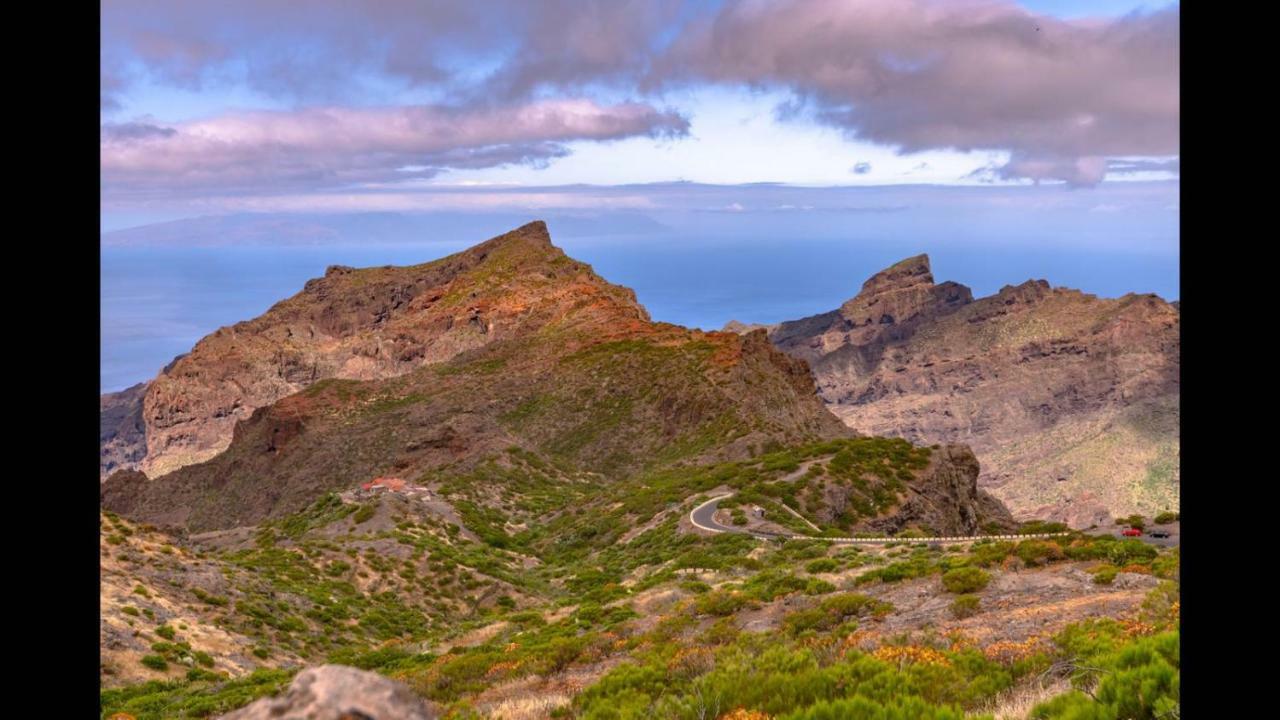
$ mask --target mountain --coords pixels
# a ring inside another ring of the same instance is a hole
[[[537,332],[552,319],[566,316],[574,303],[587,303],[575,311],[576,322],[592,322],[593,313],[604,313],[617,326],[649,320],[630,290],[605,283],[584,264],[572,260],[551,246],[545,224],[534,223],[443,259],[417,266],[356,269],[334,265],[295,296],[278,303],[258,318],[221,329],[202,340],[145,386],[111,402],[137,401],[143,425],[141,432],[119,433],[103,444],[102,473],[118,468],[139,469],[154,477],[214,456],[228,446],[235,423],[250,417],[254,410],[325,379],[368,380],[395,377],[488,344]]]
[[[736,460],[770,447],[851,435],[817,399],[807,365],[772,349],[763,334],[709,333],[651,321],[630,290],[609,284],[552,245],[544,224],[534,223],[434,263],[406,268],[333,269],[259,318],[210,334],[147,386],[141,405],[147,452],[138,472],[117,473],[103,488],[104,506],[131,517],[198,530],[245,525],[301,509],[326,491],[348,488],[382,474],[414,478],[429,474],[439,482],[488,475],[538,468],[548,482],[573,483],[620,477],[678,461]]]
[[[869,278],[856,296],[833,311],[768,327],[769,338],[780,350],[811,363],[822,396],[834,413],[859,432],[905,438],[916,443],[963,443],[971,446],[983,465],[980,482],[1019,516],[1059,520],[1081,527],[1134,513],[1154,513],[1178,506],[1178,428],[1180,372],[1180,310],[1152,294],[1104,299],[1037,280],[1005,287],[993,296],[975,299],[968,288],[953,282],[935,283],[926,254],[901,261]]]

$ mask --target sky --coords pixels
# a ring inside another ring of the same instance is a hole
[[[1098,278],[1066,276],[1091,293],[1177,292],[1180,5],[1119,0],[660,0],[383,0],[367,2],[262,0],[178,3],[106,0],[101,4],[100,204],[103,252],[154,250],[151,271],[181,273],[177,250],[259,247],[402,245],[414,237],[462,247],[535,217],[552,218],[552,235],[573,237],[602,264],[621,258],[662,266],[680,244],[723,254],[770,242],[771,253],[748,255],[763,264],[843,240],[867,255],[849,273],[873,269],[871,258],[916,247],[954,254],[959,280],[982,286],[998,283],[977,259],[993,252],[1019,258],[1017,272],[1051,279],[1061,267],[1106,267]],[[130,333],[163,335],[175,326],[132,314]],[[632,279],[651,283],[655,298],[680,290],[653,272]],[[104,303],[104,326],[120,327],[130,310]],[[687,314],[672,306],[675,319],[710,323],[727,311]],[[293,274],[279,274],[262,292],[291,289]],[[780,302],[753,312],[770,316],[796,308]],[[122,271],[122,265],[103,262],[104,285]],[[183,332],[209,332],[213,317]]]

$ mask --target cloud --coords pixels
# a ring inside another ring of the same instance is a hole
[[[787,105],[789,116],[804,107],[815,120],[843,129],[848,135],[912,152],[935,148],[1007,150],[1017,158],[1002,169],[1002,175],[1090,184],[1102,180],[1099,158],[1121,155],[1170,155],[1179,152],[1179,7],[1103,21],[1066,21],[1034,14],[1011,3],[982,0],[863,0],[856,2],[793,0],[765,3],[752,0],[730,0],[714,16],[693,22],[654,67],[651,85],[708,81],[788,89],[798,97]]]
[[[140,122],[104,125],[101,134],[101,172],[105,195],[204,190],[235,191],[288,188],[315,189],[360,182],[388,182],[432,175],[445,168],[473,168],[522,163],[538,166],[570,152],[564,143],[581,140],[603,141],[638,136],[677,136],[688,132],[688,121],[677,113],[634,102],[605,106],[586,100],[549,100],[502,108],[459,109],[434,106],[375,108],[332,107],[237,113],[165,126]]]
[[[856,163],[852,168],[851,171],[855,174],[861,175],[869,173],[871,169],[871,163],[864,161]]]
[[[305,12],[292,0],[225,0],[215,3],[157,3],[146,0],[107,0],[102,11],[103,56],[117,65],[136,62],[146,66],[153,80],[191,89],[220,85],[242,85],[273,96],[307,102],[367,99],[370,78],[407,88],[435,88],[475,103],[528,99],[540,86],[574,87],[632,76],[660,46],[662,37],[678,19],[683,5],[675,0],[493,0],[381,0],[364,4],[337,0],[307,0]]]
[[[1092,186],[1101,182],[1105,177],[1107,170],[1106,159],[1099,157],[1054,157],[1042,155],[1028,156],[1016,153],[1006,164],[998,168],[996,172],[999,177],[1006,179],[1026,178],[1038,182],[1045,180],[1062,180],[1073,186]]]
[[[1107,160],[1107,173],[1128,174],[1154,172],[1177,174],[1180,172],[1180,158],[1163,159],[1155,158],[1123,158]]]
[[[380,0],[374,3],[310,0],[304,13],[290,0],[226,0],[216,3],[156,3],[145,0],[107,0],[102,8],[101,112],[119,112],[135,82],[200,90],[216,86],[265,95],[298,114],[379,112],[359,109],[404,96],[474,114],[581,97],[660,97],[668,91],[720,84],[783,91],[791,96],[775,112],[780,121],[823,123],[848,135],[908,153],[934,149],[987,150],[1010,154],[1011,162],[990,172],[991,177],[1098,183],[1120,158],[1177,156],[1179,149],[1179,6],[1105,19],[1069,20],[1033,13],[1008,0],[727,0],[717,3],[670,0]],[[472,167],[507,161],[539,165],[563,154],[565,138],[534,136],[479,145],[460,140],[451,158],[435,145],[415,162]],[[384,163],[368,153],[332,154],[322,163],[299,161],[295,152],[269,144],[265,162],[286,178],[378,176]],[[216,174],[204,153],[195,154],[204,162],[182,178],[183,184]],[[264,114],[237,113],[206,122],[266,121]],[[174,149],[196,144],[184,126],[168,141]],[[352,168],[339,167],[344,156],[359,161]],[[392,149],[386,162],[399,162],[400,151]]]

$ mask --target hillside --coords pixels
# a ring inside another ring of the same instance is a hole
[[[968,288],[952,282],[935,283],[927,255],[904,260],[866,280],[859,294],[834,311],[768,327],[769,339],[784,352],[811,363],[822,396],[834,413],[859,432],[904,438],[916,443],[963,443],[971,446],[982,465],[981,483],[1020,517],[1062,520],[1081,528],[1133,513],[1155,513],[1178,506],[1178,427],[1180,372],[1180,314],[1177,307],[1150,294],[1104,299],[1037,280],[1003,288],[996,295],[975,299]]]
[[[338,662],[395,678],[442,716],[529,720],[555,718],[805,718],[824,702],[861,702],[859,713],[882,703],[954,708],[955,714],[915,714],[910,717],[1024,717],[1029,707],[1052,700],[1062,719],[1092,703],[1080,689],[1102,698],[1134,697],[1126,683],[1143,680],[1142,708],[1176,703],[1179,552],[1139,542],[1077,533],[1051,540],[927,544],[907,536],[896,544],[849,547],[814,541],[761,541],[742,534],[707,535],[688,528],[688,512],[704,495],[668,502],[683,492],[725,483],[741,492],[795,474],[794,464],[856,448],[890,459],[894,446],[847,440],[761,456],[755,461],[691,469],[695,489],[654,476],[610,487],[583,490],[577,509],[510,538],[509,548],[479,540],[437,494],[412,484],[344,491],[259,527],[179,536],[103,514],[102,705],[104,717],[121,710],[143,720],[216,716],[282,690],[302,667]]]

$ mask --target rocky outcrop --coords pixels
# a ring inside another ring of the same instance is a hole
[[[143,399],[148,388],[149,383],[140,383],[122,391],[100,395],[100,479],[117,470],[137,467],[145,457],[146,451],[145,435],[146,429],[142,411]]]
[[[865,282],[862,292],[835,311],[775,326],[769,339],[784,352],[811,362],[823,400],[849,426],[867,434],[902,437],[918,444],[963,443],[970,445],[982,464],[979,483],[1007,504],[1016,516],[1061,520],[1083,527],[1135,512],[1152,513],[1176,507],[1178,499],[1178,429],[1180,373],[1180,311],[1155,295],[1131,295],[1107,300],[1035,279],[976,300],[966,287],[952,283],[934,284],[927,256],[916,256],[895,265]]]
[[[301,671],[281,696],[260,699],[245,707],[222,716],[220,720],[276,720],[284,718],[315,720],[433,720],[438,716],[423,699],[413,693],[407,686],[377,674],[342,665],[325,665]]]
[[[1016,525],[1012,516],[1000,501],[978,487],[979,463],[973,452],[965,445],[944,445],[934,451],[929,467],[922,471],[916,480],[907,484],[906,499],[894,512],[868,522],[865,529],[890,535],[909,527],[928,528],[938,535],[973,535],[1014,529]]]
[[[837,310],[797,321],[779,323],[770,332],[770,339],[788,354],[814,362],[839,349],[850,346],[861,348],[868,357],[886,343],[907,338],[919,327],[972,301],[972,294],[968,288],[952,282],[935,284],[927,255],[919,255],[902,261],[868,279],[857,296],[845,303]]]

